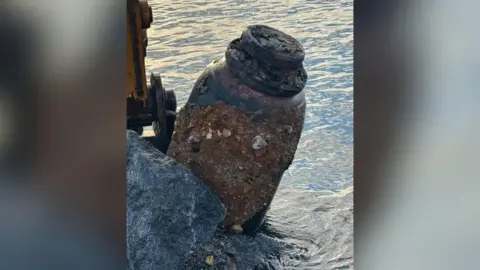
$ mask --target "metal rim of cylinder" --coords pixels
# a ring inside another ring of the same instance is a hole
[[[246,27],[241,36],[241,44],[245,51],[255,58],[270,65],[286,69],[296,69],[301,66],[305,57],[305,52],[302,45],[293,37],[274,28],[264,25],[254,25]],[[299,51],[286,53],[268,47],[261,44],[258,36],[254,33],[257,31],[262,31],[266,34],[276,35],[274,36],[280,43],[284,43],[286,47],[290,44],[300,49]]]
[[[286,87],[281,83],[276,82],[273,80],[263,80],[258,76],[244,71],[248,70],[243,62],[243,61],[235,59],[231,53],[232,47],[238,45],[241,39],[235,39],[228,44],[228,48],[225,53],[226,62],[228,67],[230,71],[244,83],[253,89],[263,93],[271,96],[284,97],[291,97],[301,92],[306,84],[306,80],[297,88],[295,83],[292,87]],[[307,74],[302,65],[299,66],[301,67],[293,71],[287,70],[284,72],[302,72],[307,79]],[[249,61],[257,61],[256,65],[262,70],[262,63],[253,58],[250,58]],[[241,49],[243,47],[236,46]],[[249,56],[245,54],[247,57]]]

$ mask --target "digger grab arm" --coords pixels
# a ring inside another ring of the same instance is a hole
[[[152,141],[162,152],[166,152],[173,132],[173,128],[176,117],[175,112],[177,107],[176,102],[176,97],[174,91],[166,91],[162,84],[160,73],[151,74],[150,85],[147,85],[145,66],[146,49],[148,44],[147,30],[151,25],[153,21],[152,9],[149,5],[147,0],[127,0],[127,128],[135,131],[142,135],[143,127],[152,125],[156,137]]]

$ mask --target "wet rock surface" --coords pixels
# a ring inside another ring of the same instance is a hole
[[[213,191],[184,167],[164,155],[133,131],[127,131],[127,249],[128,269],[181,269],[179,265],[186,252],[210,240],[225,215],[225,209]]]
[[[188,254],[180,269],[191,270],[211,269],[220,270],[236,270],[259,269],[282,269],[279,259],[283,253],[292,252],[295,248],[287,243],[272,238],[263,234],[259,234],[254,237],[242,234],[234,235],[221,232],[217,232],[212,241],[200,247],[196,250]],[[198,263],[210,255],[215,259],[213,265],[209,266],[203,263]]]
[[[186,166],[196,175],[207,183],[221,199],[227,210],[227,216],[221,225],[228,226],[235,224],[241,225],[264,208],[272,200],[284,171],[288,168],[293,160],[302,128],[302,116],[299,108],[280,108],[276,118],[268,121],[256,121],[252,119],[259,115],[248,114],[241,109],[218,101],[214,106],[202,107],[191,105],[187,105],[180,110],[171,144],[167,154]]]
[[[353,269],[353,193],[332,196],[313,192],[305,192],[281,187],[273,203],[265,225],[261,232],[254,236],[229,234],[218,231],[211,241],[188,253],[180,269],[191,270],[209,269],[228,270],[279,270],[283,269],[314,270]],[[208,265],[203,261],[209,256],[213,256],[214,260],[212,265]]]

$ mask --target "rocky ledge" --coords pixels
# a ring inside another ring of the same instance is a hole
[[[217,229],[220,222],[224,219],[226,212],[222,203],[212,190],[183,166],[163,154],[132,130],[127,133],[127,269],[180,270],[208,270],[299,269],[353,269],[353,193],[337,196],[280,188],[277,193],[262,231],[254,236],[241,234],[233,235]]]
[[[133,131],[127,131],[127,257],[129,269],[180,269],[180,264],[185,254],[192,249],[210,240],[214,234],[218,225],[224,218],[226,211],[219,198],[199,179],[190,173],[186,168],[167,157]]]

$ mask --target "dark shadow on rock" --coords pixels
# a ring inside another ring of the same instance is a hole
[[[225,216],[226,211],[219,198],[199,179],[193,175],[185,168],[170,158],[164,155],[152,145],[143,139],[135,131],[127,131],[127,249],[128,269],[181,269],[180,264],[186,253],[210,240],[218,226]]]

